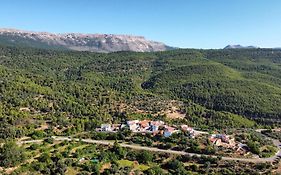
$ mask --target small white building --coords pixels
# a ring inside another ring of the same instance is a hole
[[[101,131],[112,131],[111,125],[109,124],[101,124]]]
[[[132,121],[127,121],[127,124],[130,130],[133,131],[133,132],[138,130],[139,128],[139,120],[130,120]]]

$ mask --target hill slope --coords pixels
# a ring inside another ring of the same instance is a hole
[[[0,116],[1,124],[0,135],[10,133],[11,137],[24,132],[29,132],[26,128],[22,130],[20,129],[32,125],[43,119],[61,127],[72,126],[81,130],[91,130],[102,122],[111,122],[124,120],[137,114],[155,114],[170,108],[171,101],[176,101],[180,110],[186,114],[185,119],[177,119],[172,122],[188,123],[193,126],[210,128],[253,127],[255,123],[275,125],[280,122],[281,108],[281,51],[266,49],[220,50],[193,50],[189,49],[150,53],[122,52],[105,54],[101,53],[45,50],[28,48],[5,47],[0,46],[0,99]],[[163,115],[161,119],[166,119]]]

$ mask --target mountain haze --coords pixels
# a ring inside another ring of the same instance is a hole
[[[15,46],[19,46],[41,48],[54,49],[73,50],[80,51],[103,52],[130,51],[143,52],[163,51],[168,50],[173,48],[162,43],[148,40],[141,36],[124,35],[104,34],[88,34],[74,33],[56,34],[44,32],[35,32],[27,31],[12,29],[0,29],[0,44],[4,45]]]
[[[244,46],[237,44],[239,45],[228,45],[223,49],[253,49],[258,47],[252,46]]]

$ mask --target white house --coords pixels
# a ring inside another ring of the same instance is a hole
[[[127,125],[128,125],[130,130],[133,131],[133,132],[138,130],[139,128],[139,120],[130,120],[132,121],[127,121]]]
[[[111,126],[110,124],[101,124],[101,131],[112,131]]]

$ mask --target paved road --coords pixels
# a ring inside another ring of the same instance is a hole
[[[193,153],[188,153],[183,151],[167,150],[157,148],[153,147],[148,147],[144,146],[127,144],[123,143],[118,144],[123,147],[140,150],[145,150],[149,151],[166,153],[182,155],[199,156],[197,157],[205,156],[209,156],[211,155],[209,155]],[[256,163],[273,162],[277,157],[277,155],[281,155],[280,147],[277,148],[279,148],[279,151],[273,156],[269,158],[238,158],[226,157],[222,157],[222,160],[237,161],[251,162]],[[81,141],[85,143],[89,143],[105,145],[113,145],[114,143],[114,141],[101,140],[83,139],[72,138],[66,137],[52,136],[53,139],[57,141]],[[29,143],[38,143],[44,141],[42,140],[32,140],[28,141],[21,141],[17,142],[20,144]],[[278,144],[277,142],[275,143],[279,145],[280,141]],[[212,157],[218,157],[216,156],[211,156]]]
[[[272,140],[273,143],[278,149],[277,153],[273,156],[269,158],[265,158],[263,159],[267,159],[267,161],[273,162],[279,158],[277,157],[281,157],[281,143],[278,139],[274,139],[263,134],[262,135],[264,136],[268,139]],[[261,133],[263,131],[268,130],[266,129],[258,129],[255,131]]]

